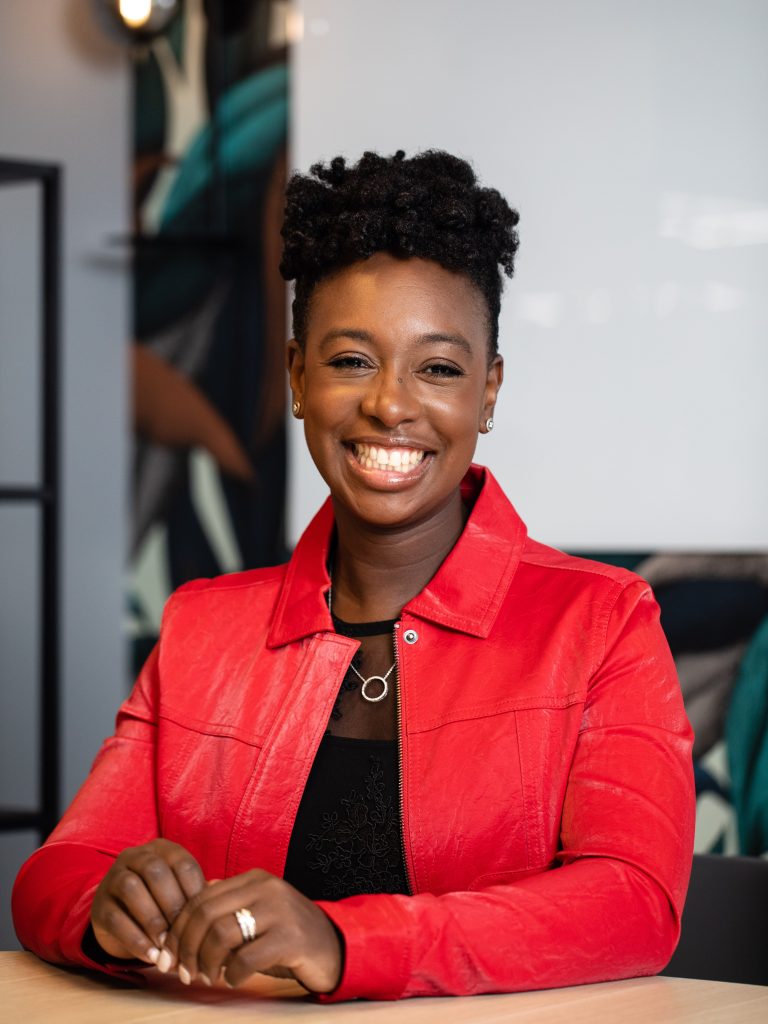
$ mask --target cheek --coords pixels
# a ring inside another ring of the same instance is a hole
[[[467,447],[475,444],[482,407],[482,394],[478,394],[476,389],[468,390],[432,401],[432,418],[443,434],[455,444],[466,442]]]

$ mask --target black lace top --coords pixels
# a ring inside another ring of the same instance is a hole
[[[335,900],[362,893],[406,893],[408,889],[403,859],[400,828],[397,739],[359,737],[360,732],[377,735],[394,731],[395,671],[390,675],[388,696],[375,705],[362,701],[360,680],[351,667],[343,682],[325,734],[318,749],[297,814],[287,856],[284,878],[310,898]],[[338,633],[359,638],[380,638],[369,652],[374,662],[368,664],[365,645],[352,662],[364,677],[375,672],[386,673],[380,657],[391,657],[391,643],[382,645],[381,637],[391,637],[393,622],[349,624],[333,618]],[[379,693],[379,683],[373,684],[373,694]],[[351,726],[358,735],[344,734]]]

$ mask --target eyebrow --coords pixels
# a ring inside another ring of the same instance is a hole
[[[470,344],[464,336],[458,333],[429,332],[418,336],[417,344],[446,343],[459,347],[468,354],[472,355],[472,349]],[[340,338],[345,338],[370,343],[374,340],[372,335],[366,331],[353,328],[341,328],[331,330],[324,335],[320,342],[321,349],[331,342]]]
[[[352,328],[341,328],[328,331],[322,338],[320,342],[320,349],[324,348],[329,343],[340,338],[346,338],[371,343],[373,339],[369,332]]]
[[[472,355],[472,349],[470,343],[463,335],[456,333],[431,332],[420,336],[417,343],[422,344],[438,342],[448,343],[463,349],[467,354]]]

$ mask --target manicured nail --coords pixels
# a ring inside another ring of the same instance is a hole
[[[162,947],[165,943],[167,936],[167,931],[163,931],[158,937],[158,944]]]
[[[201,981],[206,985],[210,987],[213,985],[211,981],[206,974],[200,972],[198,976]]]
[[[184,965],[180,965],[178,969],[178,975],[183,984],[190,985],[192,980],[190,973]]]
[[[147,950],[145,955],[148,960],[152,963],[157,965],[160,955],[160,950],[153,946]]]
[[[164,973],[168,972],[173,963],[173,956],[167,949],[163,949],[160,953],[157,963],[157,969]]]

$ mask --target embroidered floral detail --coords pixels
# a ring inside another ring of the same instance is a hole
[[[307,861],[307,866],[325,875],[322,898],[332,900],[365,893],[401,893],[407,891],[402,859],[398,818],[392,798],[387,795],[382,761],[376,756],[371,754],[369,771],[362,784],[363,792],[353,789],[348,796],[341,799],[339,810],[325,813],[322,818],[322,830],[311,834],[305,850],[316,855]]]

